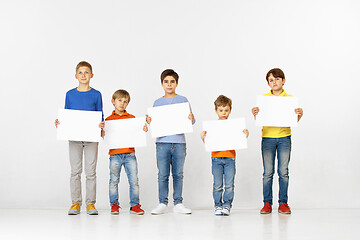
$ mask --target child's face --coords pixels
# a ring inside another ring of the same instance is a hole
[[[271,73],[268,78],[268,85],[270,86],[271,90],[275,91],[279,91],[282,90],[283,86],[285,82],[285,79],[279,77],[275,78]]]
[[[123,98],[119,97],[121,98],[114,99],[116,100],[112,99],[112,102],[114,106],[117,113],[123,113],[126,109],[127,105],[128,107],[129,101],[127,98]]]
[[[216,110],[215,108],[215,111],[217,114],[219,118],[219,120],[224,120],[228,119],[229,115],[231,112],[230,106],[226,105],[228,106],[218,106]]]
[[[175,78],[171,76],[167,76],[163,79],[162,86],[166,94],[174,94],[175,92],[175,90],[178,84],[176,82]]]
[[[79,67],[75,75],[76,79],[78,79],[79,83],[82,84],[89,84],[90,80],[93,76],[93,75],[89,67],[83,66],[84,67]]]

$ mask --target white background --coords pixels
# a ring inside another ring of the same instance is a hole
[[[360,60],[360,4],[357,0],[251,1],[183,1],[67,1],[32,1],[0,0],[0,100],[1,104],[0,185],[0,208],[68,208],[70,204],[68,147],[66,142],[56,140],[55,120],[58,108],[64,107],[65,92],[78,85],[74,76],[76,63],[85,59],[93,65],[94,76],[90,85],[103,93],[104,116],[110,115],[113,107],[110,101],[112,93],[119,88],[127,89],[132,96],[127,112],[142,117],[155,99],[163,95],[159,75],[165,68],[174,68],[180,76],[177,92],[189,99],[197,121],[193,133],[186,136],[188,153],[186,158],[183,196],[185,204],[192,208],[212,208],[212,181],[210,156],[205,151],[200,136],[202,121],[216,119],[213,102],[220,93],[233,99],[232,117],[245,117],[249,131],[248,149],[237,152],[237,170],[233,208],[258,208],[262,206],[262,164],[260,148],[261,128],[255,126],[250,110],[255,104],[256,96],[269,91],[265,78],[267,71],[275,66],[283,69],[287,80],[284,90],[299,98],[304,115],[298,128],[292,130],[293,145],[290,168],[289,204],[294,208],[360,208],[360,162],[358,154],[360,129],[358,95]],[[141,203],[146,211],[157,205],[157,173],[154,142],[148,133],[149,147],[136,149],[139,164],[140,196]],[[108,184],[109,176],[107,149],[99,145],[97,208],[108,208]],[[121,205],[127,209],[129,201],[127,181],[123,172],[120,185]],[[277,203],[277,177],[274,181],[274,202]]]

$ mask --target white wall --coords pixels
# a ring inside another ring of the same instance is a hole
[[[187,135],[188,154],[186,159],[184,185],[184,203],[192,208],[209,208],[213,207],[211,164],[210,156],[205,151],[199,136],[202,128],[202,121],[216,119],[212,103],[219,94],[224,94],[233,99],[233,111],[230,117],[245,117],[250,132],[248,149],[237,152],[237,169],[234,208],[259,208],[262,204],[262,165],[260,151],[261,128],[255,126],[250,110],[255,105],[255,96],[268,92],[265,75],[270,68],[279,67],[284,70],[287,80],[285,88],[288,93],[298,96],[305,113],[299,127],[293,130],[293,146],[290,169],[289,204],[295,208],[360,208],[360,191],[359,158],[356,154],[359,144],[359,110],[358,99],[360,59],[360,5],[358,1],[309,1],[208,1],[88,1],[0,1],[0,100],[1,104],[0,187],[0,208],[67,208],[70,204],[68,151],[66,142],[57,141],[54,123],[59,108],[63,108],[66,91],[77,86],[77,81],[74,77],[76,64],[83,59],[93,64],[94,75],[91,86],[102,91],[105,117],[112,112],[111,94],[119,88],[129,90],[132,100],[127,110],[137,116],[144,115],[155,99],[163,95],[159,75],[166,68],[174,68],[180,75],[178,93],[187,97],[190,101],[197,120],[193,133]],[[140,199],[145,209],[149,210],[157,204],[157,173],[154,141],[148,133],[148,147],[136,149],[139,163]],[[100,144],[98,167],[98,208],[108,208],[108,151]],[[129,201],[127,180],[124,173],[120,187],[121,205],[127,209]],[[277,203],[277,179],[274,179],[274,196]]]

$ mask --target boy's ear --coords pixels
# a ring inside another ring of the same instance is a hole
[[[283,78],[283,86],[285,84],[286,80],[287,79]]]
[[[113,98],[112,97],[111,101],[114,106],[115,102]]]

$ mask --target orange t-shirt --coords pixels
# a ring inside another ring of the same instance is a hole
[[[229,150],[225,151],[215,151],[211,153],[211,157],[217,157],[230,158],[234,158],[236,157],[236,153],[235,150]]]
[[[135,116],[130,114],[126,112],[126,109],[125,112],[121,115],[116,114],[114,110],[111,115],[106,118],[105,121],[121,119],[134,118],[135,118]],[[109,155],[112,155],[126,153],[131,153],[135,152],[135,149],[133,148],[122,148],[118,149],[110,149],[109,151]]]

